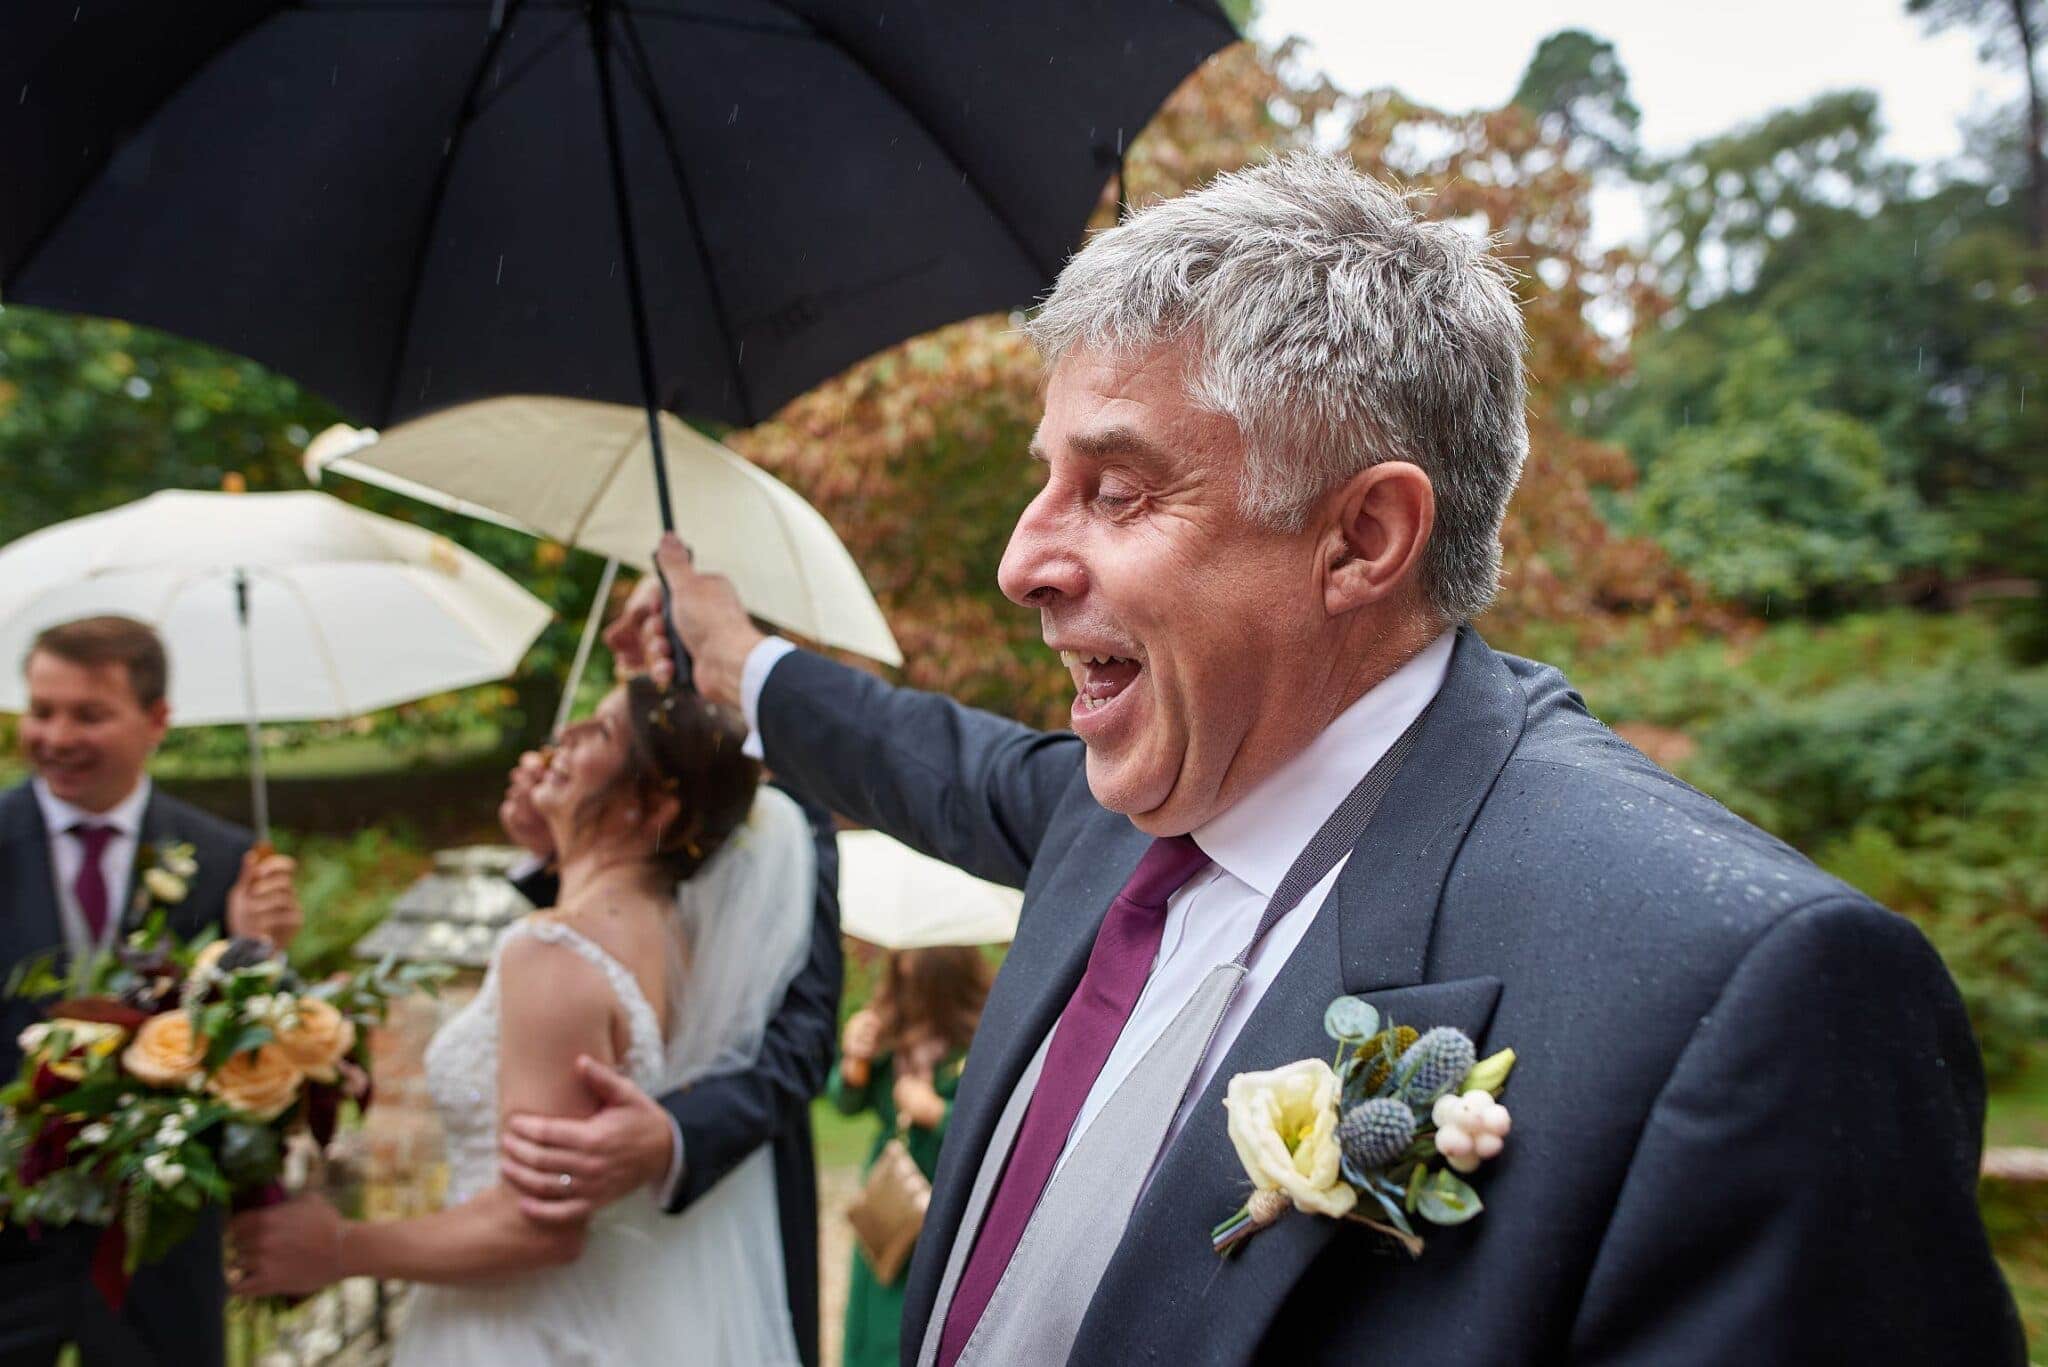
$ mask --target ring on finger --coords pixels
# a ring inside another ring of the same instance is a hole
[[[561,1189],[565,1192],[569,1191],[573,1186],[573,1178],[571,1174],[565,1172],[558,1174],[558,1183]]]

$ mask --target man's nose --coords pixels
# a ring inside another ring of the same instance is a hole
[[[1054,503],[1055,486],[1050,484],[1022,511],[998,569],[999,588],[1010,600],[1024,607],[1045,608],[1059,600],[1077,598],[1084,590],[1088,578],[1071,536],[1062,535],[1064,525]]]

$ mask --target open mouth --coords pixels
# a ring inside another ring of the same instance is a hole
[[[1134,683],[1144,666],[1138,659],[1107,654],[1061,650],[1060,658],[1074,678],[1076,689],[1074,711],[1077,717],[1091,716],[1108,708]]]

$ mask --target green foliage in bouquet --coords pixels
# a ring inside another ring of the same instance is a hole
[[[264,1204],[278,1195],[287,1137],[302,1130],[324,1148],[345,1097],[366,1104],[370,1089],[367,1029],[383,1021],[394,996],[435,989],[450,971],[440,966],[384,963],[314,983],[301,978],[268,942],[206,935],[180,944],[158,913],[124,943],[65,968],[54,955],[19,966],[7,985],[11,995],[59,999],[21,1036],[21,1072],[0,1090],[0,1224],[58,1227],[81,1223],[104,1227],[119,1256],[95,1261],[122,1271],[100,1287],[116,1303],[135,1267],[162,1259],[212,1206]]]

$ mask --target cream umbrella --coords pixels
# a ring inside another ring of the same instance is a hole
[[[984,880],[921,853],[880,832],[864,829],[839,835],[841,927],[844,933],[894,951],[934,946],[1006,943],[1015,936],[1022,893]]]
[[[342,428],[321,433],[305,454],[309,478],[338,473],[646,569],[663,526],[655,496],[646,418],[638,408],[580,400],[523,396],[466,403],[378,433]],[[724,446],[664,413],[661,424],[675,496],[675,525],[701,567],[730,577],[749,612],[788,630],[895,666],[903,661],[897,643],[850,553],[821,514],[794,491]]]
[[[0,659],[21,660],[38,630],[81,617],[112,612],[149,622],[164,638],[171,665],[169,700],[174,725],[242,722],[249,728],[255,812],[259,829],[268,825],[258,725],[263,722],[339,719],[511,674],[552,615],[546,606],[484,560],[437,535],[314,492],[238,494],[167,490],[115,509],[50,526],[0,549]],[[26,687],[17,670],[0,671],[0,709],[21,710]]]

